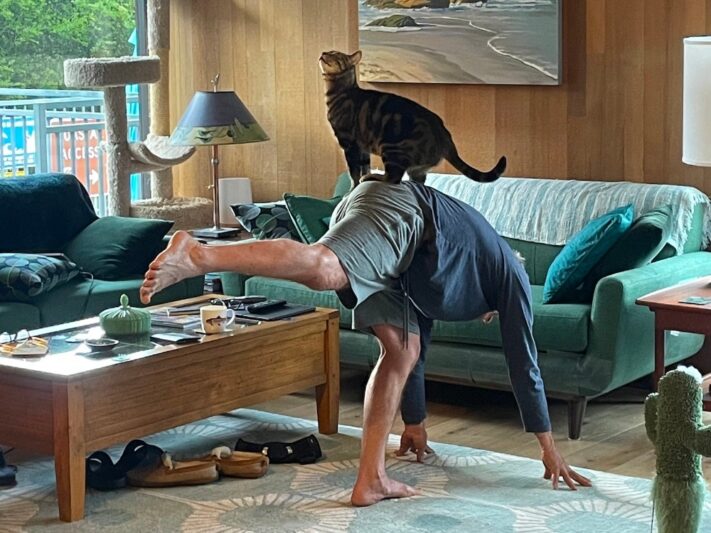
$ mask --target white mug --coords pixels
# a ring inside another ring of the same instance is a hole
[[[205,333],[210,334],[225,332],[234,323],[235,317],[234,310],[230,309],[225,306],[217,305],[207,305],[200,308],[200,316],[202,328]]]

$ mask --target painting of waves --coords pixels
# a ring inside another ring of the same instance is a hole
[[[363,57],[360,67],[360,80],[367,82],[546,85],[558,85],[560,81],[561,6],[558,0],[359,0],[359,36]]]

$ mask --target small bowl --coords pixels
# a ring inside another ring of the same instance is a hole
[[[108,338],[100,338],[98,339],[88,340],[84,343],[93,350],[96,351],[107,351],[111,350],[119,344],[119,340]]]

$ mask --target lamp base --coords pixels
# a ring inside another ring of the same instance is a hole
[[[194,237],[203,238],[219,239],[235,237],[240,233],[241,229],[239,228],[222,228],[213,227],[209,228],[205,228],[193,230],[189,231]]]

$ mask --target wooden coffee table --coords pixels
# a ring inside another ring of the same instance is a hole
[[[671,330],[711,335],[711,304],[700,305],[680,302],[691,296],[711,297],[711,276],[707,276],[651,293],[637,299],[636,303],[647,307],[654,312],[655,320],[655,364],[653,378],[653,384],[656,390],[658,382],[665,372],[665,331]],[[703,402],[704,410],[711,410],[711,396],[705,392]]]
[[[67,337],[98,326],[98,318],[33,331],[32,335],[50,338],[50,354],[40,358],[26,359],[0,357],[0,438],[3,444],[54,455],[59,515],[62,521],[80,520],[84,515],[85,481],[85,459],[88,453],[240,407],[254,404],[314,386],[319,430],[323,434],[336,433],[338,426],[339,390],[339,323],[337,310],[319,309],[312,313],[290,319],[237,329],[233,332],[205,337],[199,343],[184,345],[159,345],[144,337],[123,341],[112,353],[88,355],[86,345],[66,342]],[[169,304],[186,305],[209,299],[208,295]],[[176,331],[153,327],[154,331]]]

